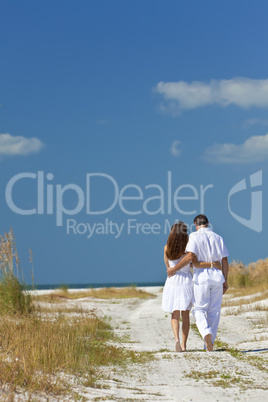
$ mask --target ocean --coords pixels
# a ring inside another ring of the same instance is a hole
[[[35,285],[34,288],[36,290],[46,290],[63,288],[66,289],[85,289],[90,288],[119,287],[127,287],[131,286],[140,287],[154,287],[164,286],[164,282],[138,282],[136,283],[99,283],[89,284],[85,283],[81,284],[49,284]],[[28,285],[27,287],[28,289],[32,289],[32,285]]]

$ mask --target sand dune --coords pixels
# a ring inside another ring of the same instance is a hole
[[[147,401],[250,401],[254,399],[260,401],[268,401],[267,381],[268,377],[267,372],[268,332],[267,327],[267,299],[251,306],[249,297],[248,304],[243,311],[236,312],[237,307],[226,307],[222,309],[222,315],[218,335],[218,344],[214,353],[203,352],[203,343],[196,331],[190,330],[187,353],[176,353],[170,323],[170,316],[162,311],[161,306],[162,288],[142,288],[155,294],[156,298],[144,300],[140,299],[106,300],[87,298],[77,301],[68,301],[67,305],[71,307],[78,304],[85,310],[93,310],[100,316],[109,316],[116,333],[125,339],[124,346],[137,351],[151,351],[155,353],[156,359],[144,365],[131,364],[127,369],[110,368],[105,370],[110,378],[104,381],[105,389],[80,388],[76,390],[88,400]],[[260,311],[254,311],[257,307]]]

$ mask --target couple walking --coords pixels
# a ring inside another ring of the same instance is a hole
[[[209,221],[205,215],[197,215],[194,220],[196,232],[191,233],[188,238],[186,223],[178,222],[172,226],[164,251],[164,259],[167,269],[168,276],[163,290],[162,307],[164,311],[172,313],[171,318],[171,323],[175,339],[175,349],[177,352],[186,351],[186,344],[188,336],[190,323],[189,320],[189,313],[193,303],[193,313],[197,327],[205,343],[205,347],[207,351],[212,351],[218,328],[220,316],[222,296],[228,289],[227,279],[228,273],[228,251],[221,236],[215,233],[208,227]],[[179,333],[179,327],[180,311],[182,318],[182,342],[180,342]],[[193,277],[190,268],[191,262],[194,266]]]

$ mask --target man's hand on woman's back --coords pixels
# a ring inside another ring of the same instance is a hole
[[[225,294],[229,287],[227,282],[224,282],[223,285],[223,294]]]

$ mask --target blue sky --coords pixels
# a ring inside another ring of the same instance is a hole
[[[266,18],[268,7],[267,1],[184,2],[179,1],[42,1],[36,2],[2,1],[0,7],[1,50],[0,125],[0,170],[1,234],[13,227],[25,277],[29,280],[28,248],[33,249],[35,280],[38,284],[71,283],[164,282],[163,248],[168,236],[168,225],[179,219],[191,225],[195,214],[206,213],[214,229],[223,236],[230,253],[230,260],[240,260],[246,263],[267,257],[267,192],[268,128],[268,86],[266,45],[268,38]],[[49,207],[52,211],[48,214],[47,191],[53,193]],[[231,189],[241,181],[240,190],[230,195]],[[44,188],[44,211],[42,207],[41,188]],[[37,207],[40,213],[25,214]],[[61,210],[70,211],[62,214],[62,223],[59,218]],[[36,194],[39,182],[39,200]],[[12,205],[24,212],[15,211]],[[168,180],[172,183],[168,191]]]

